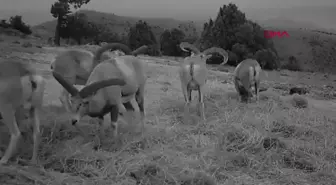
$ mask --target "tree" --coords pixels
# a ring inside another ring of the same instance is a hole
[[[261,26],[251,20],[247,20],[245,14],[239,10],[235,4],[231,3],[220,8],[215,20],[210,19],[207,23],[204,24],[202,35],[201,33],[200,46],[201,50],[207,49],[207,48],[215,46],[220,47],[228,51],[230,56],[229,55],[228,65],[237,65],[241,61],[247,58],[256,58],[255,54],[259,51],[264,53],[266,51],[273,53],[266,56],[270,57],[274,57],[267,61],[262,62],[271,62],[275,64],[262,64],[261,67],[270,66],[276,68],[277,64],[277,53],[273,46],[273,42],[269,40],[263,36],[264,31]],[[210,58],[208,62],[211,61],[219,64],[222,60],[221,56],[215,56]]]
[[[0,27],[5,28],[9,28],[12,26],[6,21],[8,20],[2,19],[0,22]]]
[[[61,38],[65,38],[67,39],[71,38],[75,40],[80,45],[83,38],[94,40],[93,39],[94,36],[98,35],[99,32],[97,26],[93,23],[89,22],[87,17],[85,14],[81,13],[74,13],[76,14],[68,15],[63,23],[60,28],[59,34]]]
[[[59,33],[62,25],[66,19],[66,15],[67,15],[72,12],[70,10],[70,4],[71,6],[72,4],[75,9],[80,8],[83,4],[87,4],[90,0],[59,0],[52,4],[50,12],[54,18],[57,18],[57,23],[55,32],[55,36],[54,40],[55,44],[59,46],[60,44],[60,35]]]
[[[196,27],[193,21],[188,22],[183,24],[179,24],[178,29],[179,29],[185,34],[185,38],[182,40],[189,43],[195,43],[198,39],[199,36],[198,35]]]
[[[127,44],[127,38],[124,37],[127,37],[123,34],[120,35],[112,30],[106,26],[105,25],[97,24],[98,33],[95,35],[93,39],[95,44],[100,44],[98,43],[104,42],[111,43],[116,42],[120,43]]]
[[[22,16],[17,15],[15,16],[10,17],[9,22],[8,22],[4,19],[0,21],[0,27],[7,28],[11,28],[20,31],[22,33],[27,34],[31,34],[32,32],[30,28],[30,26],[23,22],[22,17]]]
[[[166,30],[161,34],[160,41],[161,50],[164,55],[171,56],[180,56],[185,53],[179,48],[179,44],[184,40],[185,36],[185,35],[180,29],[174,28],[170,30]]]
[[[157,45],[157,42],[155,37],[152,31],[151,26],[146,23],[145,21],[139,20],[134,26],[130,27],[130,29],[128,35],[128,43],[131,49],[133,50],[138,48],[143,45]],[[160,51],[158,46],[154,46],[150,48],[150,55],[159,55]]]

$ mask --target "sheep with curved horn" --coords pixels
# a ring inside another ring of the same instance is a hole
[[[33,148],[33,154],[31,160],[33,164],[37,164],[37,154],[40,141],[40,113],[42,105],[45,86],[45,81],[43,77],[35,73],[28,65],[14,61],[5,61],[0,63],[0,109],[1,117],[9,129],[10,133],[10,140],[9,145],[4,154],[0,160],[0,165],[7,163],[14,153],[17,148],[18,143],[21,137],[21,132],[18,127],[21,123],[23,118],[19,116],[21,111],[28,108],[30,117],[34,119],[33,128],[33,139],[34,143]]]
[[[110,58],[108,55],[104,55],[105,52],[109,50],[122,50],[127,55],[137,56],[139,54],[143,53],[147,50],[148,46],[142,46],[132,52],[128,47],[123,44],[117,43],[109,43],[98,49],[94,54],[91,52],[84,49],[71,49],[63,52],[59,54],[51,64],[51,70],[58,73],[68,80],[71,84],[76,85],[85,85],[88,78],[94,67],[101,61],[106,60]],[[70,110],[69,95],[65,89],[63,89],[60,98],[62,104],[69,113]]]
[[[209,48],[201,52],[192,44],[185,42],[180,43],[180,48],[184,51],[191,50],[191,56],[187,57],[183,61],[180,66],[179,73],[183,94],[185,99],[184,114],[184,118],[186,122],[190,117],[189,113],[189,109],[191,100],[191,92],[194,90],[198,91],[198,110],[200,115],[203,120],[205,120],[204,103],[204,86],[206,82],[207,78],[207,74],[206,61],[213,53],[217,53],[223,56],[225,58],[221,64],[227,63],[228,59],[228,53],[224,50],[220,48],[215,47]]]
[[[238,94],[239,100],[244,102],[248,102],[249,100],[253,95],[252,91],[252,87],[254,86],[256,98],[256,101],[259,101],[259,91],[260,77],[259,77],[262,70],[260,65],[256,60],[252,59],[245,59],[237,65],[233,74],[235,87]]]
[[[125,114],[126,110],[124,103],[131,105],[134,110],[141,113],[142,131],[144,127],[144,120],[145,116],[144,109],[144,90],[147,77],[145,73],[145,63],[133,56],[126,55],[113,58],[100,62],[92,71],[84,88],[79,91],[74,87],[74,85],[61,75],[56,72],[52,72],[54,77],[71,95],[71,110],[72,116],[71,121],[83,135],[85,135],[77,125],[81,118],[85,116],[95,117],[99,118],[101,124],[106,114],[110,113],[111,124],[114,129],[114,136],[117,136],[118,128],[117,121],[120,112]],[[130,50],[127,46],[125,46],[118,48],[128,54]]]

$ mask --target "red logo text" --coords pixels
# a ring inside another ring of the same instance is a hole
[[[264,30],[264,37],[267,38],[272,38],[276,36],[280,38],[285,37],[283,36],[289,37],[289,33],[288,35],[287,31],[276,31],[268,30]]]

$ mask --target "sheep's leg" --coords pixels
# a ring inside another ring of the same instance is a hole
[[[128,110],[132,110],[133,111],[134,109],[130,103],[128,102],[125,103],[119,103],[118,108],[119,111],[118,115],[122,115],[122,119],[123,117],[122,121],[125,123],[127,123],[129,120],[124,119],[128,116],[126,115],[128,112]]]
[[[235,79],[234,82],[235,88],[237,92],[238,95],[237,98],[240,103],[242,101],[242,97],[239,87],[240,86],[237,79]]]
[[[96,146],[99,147],[100,147],[102,142],[101,142],[102,140],[105,136],[105,131],[104,118],[103,116],[99,116],[98,119],[99,128],[98,129],[98,135],[95,136],[95,137],[97,141]]]
[[[205,121],[205,115],[204,100],[204,87],[202,86],[203,87],[199,87],[198,91],[199,95],[198,93],[199,99],[198,108],[198,112],[202,120]]]
[[[60,98],[59,98],[62,104],[68,113],[69,112],[72,110],[70,108],[71,106],[69,98],[70,94],[63,88],[63,90],[62,90]]]
[[[31,159],[31,163],[33,164],[37,164],[37,160],[38,150],[40,142],[40,114],[39,109],[35,108],[32,108],[30,111],[30,117],[34,119],[33,122],[33,142],[34,140],[33,149],[33,154]]]
[[[141,116],[142,132],[143,133],[145,128],[145,124],[146,120],[144,106],[144,90],[141,90],[140,88],[139,93],[136,94],[136,100],[139,107],[139,109]]]
[[[0,107],[0,111],[3,119],[3,121],[7,126],[9,129],[11,137],[10,140],[8,147],[5,152],[0,161],[0,165],[2,164],[6,164],[8,161],[13,155],[17,148],[18,143],[21,137],[21,133],[18,127],[17,120],[16,122],[15,116],[15,112],[12,106],[2,103]]]
[[[135,97],[136,96],[132,97],[128,103],[130,104],[133,109],[132,111],[134,111],[132,112],[137,114],[137,116],[136,114],[136,118],[139,118],[137,117],[142,115],[139,115],[138,114],[140,114],[140,109],[138,104],[135,98]]]
[[[143,106],[142,104],[141,111],[140,110],[140,105],[136,99],[135,97],[131,99],[130,102],[130,103],[134,109],[134,112],[138,113],[137,114],[137,118],[140,117],[141,131],[143,134],[144,128],[144,113]]]
[[[184,110],[184,123],[185,123],[189,122],[190,118],[190,110],[191,94],[191,89],[188,88],[187,85],[186,85],[182,83],[182,91],[185,99]]]
[[[255,85],[256,101],[259,102],[259,83],[256,82]]]
[[[118,122],[119,110],[119,106],[117,105],[113,105],[111,108],[110,114],[111,122],[111,126],[113,130],[113,136],[115,139],[118,135]]]

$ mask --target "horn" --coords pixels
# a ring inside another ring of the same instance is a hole
[[[120,50],[124,52],[126,56],[127,55],[129,55],[133,52],[131,50],[127,45],[119,43],[108,43],[110,44],[106,44],[100,48],[95,52],[94,59],[94,60],[92,61],[97,62],[100,60],[102,54],[107,51],[110,50]]]
[[[209,48],[203,51],[202,53],[206,54],[206,55],[214,53],[217,53],[221,55],[222,57],[223,55],[223,62],[219,65],[223,65],[227,63],[229,56],[228,57],[228,52],[225,50],[221,48],[216,47],[212,47],[210,48]]]
[[[78,90],[70,83],[59,74],[56,72],[52,72],[53,75],[57,82],[58,80],[59,84],[61,84],[64,88],[65,89],[73,96],[78,94]]]
[[[196,54],[200,53],[199,49],[198,49],[193,45],[187,42],[183,42],[179,45],[181,49],[182,50],[188,52],[189,52],[189,49],[192,53]]]
[[[100,89],[108,86],[112,86],[117,85],[122,86],[126,84],[125,80],[117,78],[111,78],[111,79],[99,81],[92,83],[84,87],[79,93],[79,95],[83,98],[85,98],[91,95],[96,92],[96,91]]]
[[[144,45],[131,52],[131,55],[136,56],[140,54],[143,54],[147,52],[148,48],[148,46]]]

